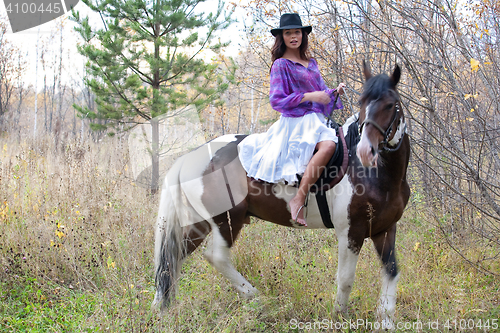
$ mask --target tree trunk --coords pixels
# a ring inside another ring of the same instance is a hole
[[[159,187],[159,129],[159,123],[158,118],[152,118],[151,121],[152,136],[151,145],[152,168],[151,189],[151,194],[157,194]]]
[[[151,194],[153,195],[157,193],[159,189],[159,149],[160,151],[159,142],[159,129],[158,110],[156,110],[156,100],[159,96],[160,80],[160,74],[159,69],[156,69],[154,73],[152,86],[153,90],[153,108],[151,114],[151,120],[150,120],[152,129],[151,146],[152,169],[151,188]],[[160,25],[157,23],[155,26],[155,59],[160,59],[160,55],[159,36]]]

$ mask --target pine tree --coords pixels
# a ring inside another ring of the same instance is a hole
[[[94,11],[100,14],[104,27],[97,29],[90,25],[88,17],[82,18],[79,12],[73,12],[73,19],[79,24],[75,29],[82,36],[84,43],[78,47],[79,52],[88,59],[87,66],[89,77],[87,84],[95,95],[97,108],[94,112],[88,108],[75,106],[82,115],[94,120],[91,125],[94,130],[108,130],[111,135],[117,130],[127,130],[139,123],[149,122],[152,127],[151,153],[152,163],[151,189],[154,194],[159,187],[159,143],[158,116],[168,114],[172,115],[173,111],[188,105],[195,105],[198,110],[215,101],[228,87],[216,64],[204,61],[200,54],[208,48],[217,51],[223,46],[220,42],[213,44],[214,34],[230,25],[231,19],[224,10],[223,4],[220,0],[214,13],[201,13],[198,7],[206,0],[81,0]]]

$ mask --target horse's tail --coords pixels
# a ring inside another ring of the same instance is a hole
[[[185,245],[183,241],[183,232],[180,221],[180,207],[178,204],[181,199],[181,187],[177,184],[168,184],[167,179],[169,178],[167,175],[161,194],[160,205],[155,234],[155,273],[156,294],[152,305],[158,307],[163,311],[167,308],[175,296],[182,260],[185,255]]]

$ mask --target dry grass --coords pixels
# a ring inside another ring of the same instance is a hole
[[[67,144],[62,152],[54,153],[49,140],[27,144],[4,143],[0,148],[0,332],[81,332],[108,331],[119,332],[276,332],[301,331],[289,323],[294,319],[312,325],[316,322],[346,323],[359,320],[376,321],[374,313],[380,288],[381,268],[371,242],[367,242],[361,253],[348,313],[338,316],[333,311],[336,286],[335,278],[337,265],[336,240],[333,230],[298,231],[256,221],[243,230],[233,252],[234,266],[260,290],[260,296],[255,301],[246,301],[239,298],[227,281],[206,262],[198,251],[187,260],[177,300],[163,319],[150,309],[154,290],[153,269],[153,229],[157,207],[157,198],[148,196],[146,190],[135,185],[129,175],[127,154],[114,140],[96,145]],[[399,225],[397,255],[402,273],[399,285],[397,316],[400,323],[423,323],[423,327],[399,331],[455,331],[461,328],[447,330],[443,324],[475,320],[474,328],[465,331],[493,331],[491,323],[500,317],[500,283],[498,276],[484,275],[474,270],[446,245],[432,224],[428,223],[417,205],[408,209]],[[471,241],[470,252],[483,254],[485,250]],[[476,327],[479,321],[490,320],[490,329]],[[360,326],[340,330],[362,332],[371,330]],[[426,329],[428,323],[437,322],[441,325],[439,330]],[[492,263],[491,270],[500,273],[499,263]],[[329,331],[318,327],[306,331],[314,332]]]

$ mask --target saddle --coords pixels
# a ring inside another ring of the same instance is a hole
[[[347,136],[344,136],[343,127],[329,117],[328,126],[336,130],[338,141],[335,152],[317,181],[311,188],[310,192],[315,193],[315,195],[319,210],[325,227],[330,228],[334,228],[327,202],[325,192],[332,188],[342,180],[347,170],[352,149],[357,146],[359,139],[359,131],[358,118],[356,116],[348,127]],[[297,175],[299,181],[298,182],[297,186],[299,186],[302,179],[302,175]]]

